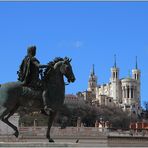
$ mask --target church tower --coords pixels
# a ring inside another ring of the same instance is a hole
[[[132,71],[132,78],[138,81],[139,83],[140,81],[140,70],[138,68],[137,59],[137,55],[136,57],[136,62],[135,67]]]
[[[141,73],[139,69],[138,70],[137,56],[136,57],[136,62],[135,67],[132,71],[132,77],[135,81],[136,79],[136,85],[134,89],[134,98],[138,101],[136,101],[140,106],[140,97],[141,99],[140,94],[140,75]]]
[[[94,63],[92,69],[92,70],[89,77],[88,86],[88,91],[90,91],[94,94],[96,94],[97,80],[97,76],[96,78],[94,67]]]
[[[119,68],[117,68],[116,63],[116,55],[114,55],[114,65],[111,69],[111,81],[117,81],[119,78]]]
[[[116,55],[114,55],[114,65],[111,69],[111,76],[110,80],[112,88],[111,89],[111,98],[112,96],[115,102],[121,102],[121,92],[119,91],[121,91],[120,87],[119,72],[119,68],[117,67],[116,60]]]

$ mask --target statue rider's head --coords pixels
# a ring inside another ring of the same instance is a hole
[[[27,51],[27,55],[33,57],[36,55],[36,46],[31,46],[29,47],[28,47]]]

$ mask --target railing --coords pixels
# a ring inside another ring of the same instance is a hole
[[[142,137],[147,136],[148,136],[148,129],[139,128],[135,129],[129,128],[123,129],[109,128],[108,129],[108,135],[111,136],[109,135],[116,136],[144,136]]]

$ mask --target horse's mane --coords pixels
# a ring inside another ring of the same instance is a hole
[[[47,72],[50,70],[48,69],[52,69],[57,62],[65,60],[63,59],[65,58],[57,57],[55,58],[51,61],[47,63],[48,66],[45,70],[43,74],[44,75],[43,78],[44,80],[46,78]]]

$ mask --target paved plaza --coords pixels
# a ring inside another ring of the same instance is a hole
[[[27,139],[27,141],[25,142],[0,142],[0,147],[12,147],[10,146],[17,147],[107,147],[107,140],[103,140],[99,141],[96,139],[82,139],[78,141],[80,142],[76,143],[76,140],[78,139],[55,139],[55,143],[49,143],[48,140],[42,139],[41,140],[37,139]]]
[[[123,137],[122,139],[121,137],[115,138],[90,138],[80,138],[79,140],[75,138],[63,138],[65,137],[59,138],[54,138],[55,142],[56,143],[49,143],[47,139],[45,138],[23,138],[25,139],[19,138],[17,139],[13,137],[7,139],[7,137],[0,139],[0,147],[146,147],[148,146],[148,142],[147,138],[141,139],[137,137],[131,139],[129,138]]]

